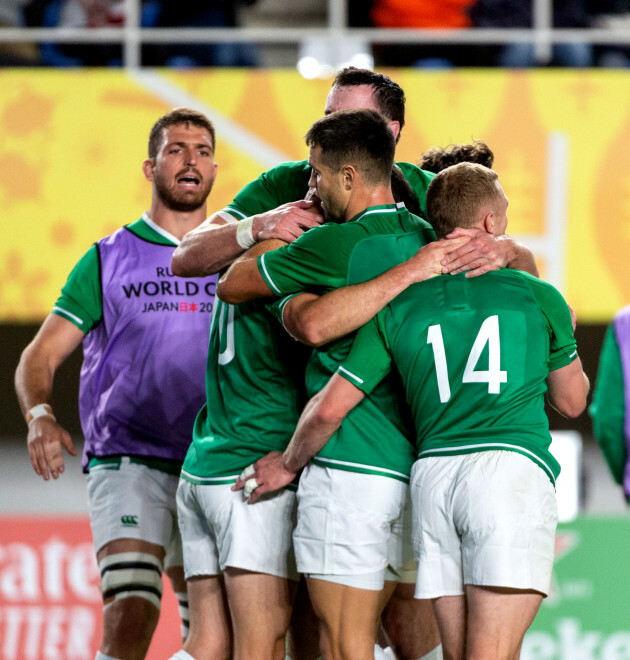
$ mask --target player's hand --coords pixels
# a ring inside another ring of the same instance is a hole
[[[497,237],[482,230],[474,228],[457,228],[445,238],[457,238],[465,236],[470,238],[469,242],[446,255],[442,260],[443,273],[457,274],[466,271],[466,277],[474,277],[495,270],[507,267],[512,249],[512,239],[506,236]]]
[[[469,241],[469,237],[463,237],[451,239],[443,239],[429,243],[418,250],[415,255],[403,263],[401,267],[404,271],[409,279],[410,283],[420,282],[442,274],[442,261],[446,255]]]
[[[293,241],[310,228],[322,224],[324,220],[320,212],[316,200],[301,200],[285,204],[273,210],[255,216],[252,232],[255,239],[259,242],[268,239],[279,239],[289,243]]]
[[[77,451],[68,432],[50,416],[42,416],[33,420],[29,426],[27,445],[31,461],[34,471],[46,481],[52,476],[56,480],[64,471],[63,447],[71,456],[77,456]]]
[[[264,494],[275,491],[287,485],[293,481],[297,473],[286,470],[282,462],[283,452],[273,451],[246,468],[239,476],[232,487],[232,491],[243,490],[243,500],[251,504],[255,503]]]

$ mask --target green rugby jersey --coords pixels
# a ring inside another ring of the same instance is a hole
[[[273,279],[277,293],[294,293],[304,291],[324,293],[348,284],[354,284],[376,276],[410,256],[422,245],[434,239],[435,235],[429,224],[410,213],[401,204],[368,208],[348,222],[341,224],[330,223],[310,230],[294,242],[260,258],[259,267],[268,283]],[[313,461],[334,468],[386,476],[407,481],[415,455],[409,441],[411,424],[400,403],[399,391],[392,387],[393,380],[384,384],[370,397],[357,406],[344,421],[342,426]],[[311,397],[323,387],[347,355],[352,343],[353,334],[314,350],[306,372],[307,393]],[[396,254],[395,249],[380,251],[371,249],[377,238],[385,239],[387,234],[404,235],[414,235],[413,247],[409,254]],[[276,306],[279,316],[287,297]]]
[[[184,462],[181,477],[193,483],[213,485],[233,482],[243,469],[271,451],[285,449],[292,435],[305,402],[303,383],[305,363],[311,350],[294,341],[265,309],[264,303],[256,301],[233,306],[216,298],[211,324],[206,377],[206,403],[197,416],[193,431],[193,440]]]
[[[372,391],[366,398],[347,415],[341,427],[312,461],[317,464],[330,467],[357,462],[357,456],[361,456],[361,462],[390,469],[401,474],[408,475],[416,458],[415,440],[415,429],[410,409],[406,402],[404,388],[397,371],[392,370]],[[414,232],[374,236],[360,242],[352,252],[348,272],[347,285],[360,283],[378,276],[394,266],[412,257],[420,247],[436,238],[431,231],[425,228]],[[333,359],[325,353],[314,354],[320,358],[309,362],[307,388],[314,393],[322,388],[349,352],[355,332],[341,344]]]
[[[283,163],[263,173],[256,179],[245,186],[222,212],[240,220],[246,217],[271,210],[283,204],[296,201],[304,198],[309,189],[308,184],[311,172],[311,168],[306,160]],[[410,163],[402,162],[397,164],[416,195],[423,213],[426,213],[426,191],[435,174],[425,171]]]
[[[593,424],[594,435],[601,448],[613,476],[616,482],[623,485],[623,479],[627,456],[627,451],[625,433],[625,417],[630,411],[626,411],[624,378],[621,352],[615,329],[614,322],[608,326],[602,347],[595,386],[593,390],[592,401],[589,411]]]
[[[415,420],[418,457],[441,456],[497,449],[516,451],[535,461],[554,483],[561,468],[548,450],[551,439],[544,407],[544,396],[548,372],[560,368],[578,358],[569,309],[559,292],[552,286],[520,271],[504,270],[469,279],[463,275],[438,277],[412,286],[400,295],[358,332],[351,354],[337,372],[368,394],[394,364],[401,376]]]

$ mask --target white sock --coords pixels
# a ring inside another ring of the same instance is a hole
[[[195,660],[194,657],[182,649],[173,655],[170,659],[171,660]]]
[[[392,650],[388,647],[384,649],[377,644],[375,644],[374,651],[374,656],[375,660],[390,660],[395,657],[391,651]]]
[[[424,655],[417,660],[443,660],[442,644],[440,644],[428,653]]]
[[[121,660],[108,655],[103,654],[99,651],[97,651],[95,658],[95,660]]]

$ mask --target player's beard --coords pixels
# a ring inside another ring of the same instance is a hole
[[[156,173],[154,180],[157,193],[160,199],[168,209],[178,212],[193,212],[202,206],[205,202],[212,188],[214,182],[213,178],[205,180],[197,173],[194,174],[200,179],[200,187],[196,190],[187,190],[181,191],[176,189],[174,184],[167,183],[160,175]]]
[[[345,215],[338,210],[330,209],[326,204],[322,202],[321,207],[324,218],[326,222],[332,222],[340,224],[345,221]]]

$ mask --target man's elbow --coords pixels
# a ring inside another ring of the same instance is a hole
[[[186,265],[186,260],[179,248],[176,248],[172,256],[171,261],[171,271],[174,275],[182,277],[188,276],[188,273]]]
[[[325,398],[320,401],[316,412],[318,424],[322,426],[338,428],[341,424],[347,413],[347,411],[341,409],[336,401]]]
[[[582,414],[586,406],[586,396],[582,397],[583,398],[569,399],[552,402],[553,407],[564,416],[570,418],[576,418]]]
[[[247,298],[242,290],[238,287],[233,285],[228,278],[223,277],[219,281],[216,290],[216,294],[219,299],[226,303],[236,305],[245,302]]]
[[[296,319],[295,318],[285,319],[285,326],[290,335],[303,344],[313,347],[319,347],[327,343],[331,340],[321,323],[311,319],[305,318]]]
[[[582,414],[586,407],[588,394],[590,386],[589,381],[586,375],[582,373],[582,382],[577,386],[563,395],[550,398],[550,402],[555,409],[566,417],[575,418]]]

